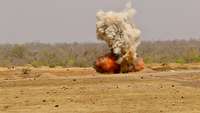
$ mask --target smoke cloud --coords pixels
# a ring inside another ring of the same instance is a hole
[[[135,59],[137,58],[137,54],[136,52],[137,48],[140,43],[140,38],[141,32],[136,26],[133,21],[133,18],[136,13],[136,11],[133,7],[132,9],[132,3],[130,2],[126,4],[126,8],[122,11],[120,12],[110,11],[106,12],[101,10],[102,11],[97,12],[96,17],[97,22],[96,23],[96,30],[97,38],[106,42],[109,47],[114,55],[117,56],[117,60],[116,62],[121,65],[121,69],[123,66],[127,72],[127,68],[132,68],[132,67],[134,64]]]

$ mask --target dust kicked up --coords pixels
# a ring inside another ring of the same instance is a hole
[[[96,31],[97,37],[98,39],[106,42],[109,47],[111,51],[110,53],[98,58],[95,64],[95,67],[98,72],[105,73],[113,73],[126,72],[139,71],[143,69],[144,67],[144,63],[142,59],[141,58],[137,58],[137,51],[136,53],[137,48],[140,43],[140,38],[141,32],[136,26],[133,22],[133,18],[136,12],[134,8],[132,8],[131,3],[128,3],[126,7],[123,11],[119,12],[110,11],[106,12],[102,11],[97,12],[96,17],[97,22],[96,23]]]

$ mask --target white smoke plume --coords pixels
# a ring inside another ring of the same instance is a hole
[[[97,12],[96,17],[97,21],[96,24],[96,28],[97,38],[106,42],[110,48],[113,54],[117,55],[118,57],[117,63],[121,65],[133,65],[134,61],[137,57],[137,53],[136,52],[137,48],[140,43],[140,37],[141,31],[137,28],[133,22],[133,18],[136,12],[134,8],[132,8],[131,2],[127,4],[125,9],[123,11],[119,12],[110,11],[106,12],[102,11]]]

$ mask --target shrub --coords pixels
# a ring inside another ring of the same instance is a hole
[[[192,59],[193,62],[200,62],[200,56],[194,56]]]
[[[27,68],[23,68],[22,70],[22,74],[27,75],[25,74],[30,74],[31,73],[31,69]]]
[[[176,63],[183,64],[187,62],[182,58],[178,58],[177,60],[176,58]]]
[[[43,64],[43,63],[39,61],[34,61],[30,64],[34,67],[37,68],[44,65]]]
[[[50,69],[51,68],[55,68],[56,66],[56,64],[49,64]]]

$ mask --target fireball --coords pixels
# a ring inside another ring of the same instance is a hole
[[[138,58],[134,61],[133,65],[129,66],[131,65],[127,66],[129,65],[118,64],[117,61],[117,57],[114,56],[116,55],[110,54],[105,54],[107,55],[98,58],[95,63],[95,68],[97,72],[104,73],[118,73],[123,72],[121,73],[132,72],[137,72],[143,70],[145,66],[144,62],[142,58]]]
[[[104,73],[119,73],[120,71],[120,65],[116,63],[116,58],[115,56],[111,54],[107,54],[107,55],[100,57],[96,60],[95,65],[95,70],[96,68],[97,72]]]

